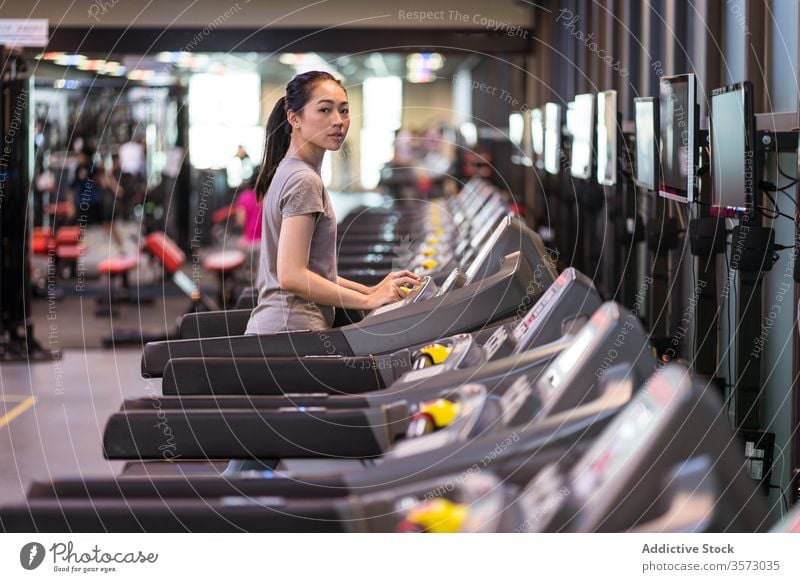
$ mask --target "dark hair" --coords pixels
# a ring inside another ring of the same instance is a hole
[[[277,101],[267,121],[265,146],[262,160],[255,184],[256,195],[259,202],[263,199],[271,183],[278,165],[285,155],[289,148],[292,130],[287,118],[287,112],[291,110],[297,112],[301,111],[308,101],[315,85],[321,81],[330,80],[337,82],[341,86],[341,82],[328,72],[320,71],[310,71],[296,75],[287,85],[286,94]]]

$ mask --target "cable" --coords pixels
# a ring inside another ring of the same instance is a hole
[[[768,489],[778,489],[780,498],[784,505],[781,508],[781,517],[783,517],[785,513],[788,514],[789,510],[788,503],[786,497],[785,492],[780,486],[770,484]]]
[[[766,188],[763,191],[764,194],[769,200],[772,203],[774,208],[769,210],[775,214],[767,218],[776,219],[780,213],[776,200],[772,196]],[[759,208],[765,208],[764,206]]]
[[[779,217],[783,217],[793,221],[795,220],[795,217],[763,206],[758,206],[757,209],[761,211],[762,215],[769,219],[774,220]],[[769,211],[775,213],[771,215],[767,214],[763,211]]]
[[[785,188],[781,188],[783,189],[777,189],[776,191],[781,193],[788,197],[796,207],[797,203],[794,197],[785,190]],[[788,188],[789,186],[785,187]]]

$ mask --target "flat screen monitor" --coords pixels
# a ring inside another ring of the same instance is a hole
[[[464,138],[465,145],[469,147],[474,147],[477,143],[477,129],[474,123],[469,122],[465,122],[460,125],[460,132]]]
[[[575,107],[574,101],[567,102],[565,113],[565,124],[566,130],[570,137],[574,135],[574,105]]]
[[[561,106],[555,103],[547,103],[545,106],[545,120],[544,163],[545,171],[551,174],[559,174],[559,160],[561,148],[561,126],[562,110]]]
[[[618,146],[617,92],[613,90],[598,93],[597,98],[597,182],[605,186],[614,186],[617,182],[617,144]]]
[[[658,146],[659,122],[659,104],[657,98],[650,97],[634,98],[635,136],[636,150],[634,182],[639,186],[653,192],[657,191],[658,185],[659,150]]]
[[[753,199],[754,189],[754,166],[755,117],[753,111],[753,90],[752,83],[747,81],[713,90],[710,96],[711,161],[712,177],[712,205],[721,208],[738,208],[747,207]]]
[[[694,74],[686,74],[670,77],[662,77],[660,81],[660,153],[661,169],[659,193],[663,197],[686,203],[694,201],[695,179],[695,158],[697,154],[696,83]]]
[[[594,112],[595,96],[591,94],[581,94],[575,96],[575,104],[573,112],[572,121],[571,175],[576,178],[588,180],[592,178],[592,156],[594,132]]]
[[[522,113],[515,112],[509,115],[509,138],[513,145],[518,149],[522,147],[524,132],[524,119]]]
[[[541,108],[536,108],[531,111],[531,125],[532,147],[534,162],[537,168],[542,168],[544,152],[544,116]]]

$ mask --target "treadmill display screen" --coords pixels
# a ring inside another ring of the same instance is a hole
[[[597,121],[597,180],[600,185],[612,186],[617,183],[617,92],[612,90],[599,93],[597,97],[598,116]]]
[[[681,382],[685,380],[685,372],[674,369],[670,370],[664,369],[658,376],[652,377],[635,398],[605,430],[572,470],[570,474],[574,491],[583,499],[600,494],[600,488],[614,479],[622,477],[619,473],[626,467],[632,472],[646,471],[652,467],[632,467],[631,462],[636,454],[646,448],[660,432],[664,430],[664,425],[674,407],[670,405],[679,401],[678,394]]]
[[[490,238],[483,246],[477,256],[470,265],[466,272],[466,276],[467,284],[472,283],[475,276],[483,268],[483,264],[487,261],[492,251],[498,242],[510,225],[510,220],[506,219],[499,225]]]
[[[551,174],[559,174],[559,159],[561,147],[561,106],[555,103],[547,103],[545,107],[544,165],[545,171]]]
[[[591,94],[576,95],[573,117],[573,130],[571,166],[571,175],[576,178],[589,180],[592,176],[592,154],[594,133],[594,111],[595,97]]]
[[[543,402],[547,403],[558,394],[567,375],[578,367],[581,358],[585,356],[589,348],[595,341],[599,334],[600,330],[593,316],[581,329],[567,349],[562,351],[544,373],[543,378],[539,383],[540,390]]]
[[[545,139],[544,134],[544,121],[541,108],[532,109],[531,116],[531,128],[533,153],[537,156],[544,156],[544,143]]]

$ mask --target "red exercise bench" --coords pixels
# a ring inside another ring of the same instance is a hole
[[[233,303],[234,285],[234,274],[245,264],[247,256],[242,251],[236,250],[229,250],[211,254],[204,260],[203,265],[204,269],[217,275],[218,279],[218,301],[224,310]]]

